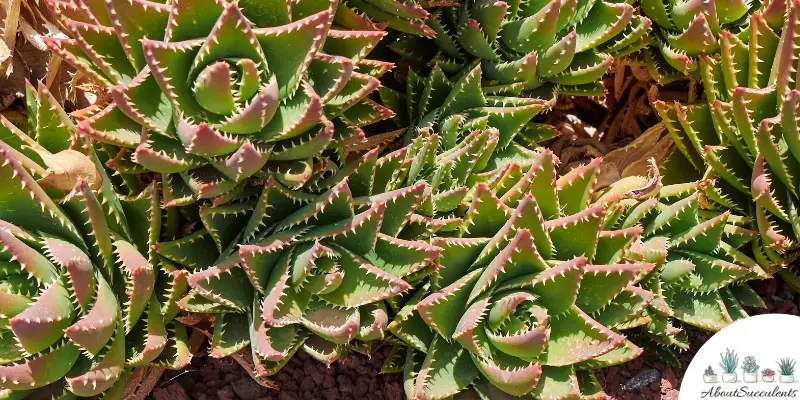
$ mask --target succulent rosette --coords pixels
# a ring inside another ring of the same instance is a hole
[[[150,171],[163,174],[165,200],[171,205],[186,204],[201,198],[213,198],[244,186],[250,178],[272,171],[289,186],[301,186],[322,160],[343,158],[344,147],[361,144],[366,139],[359,127],[391,116],[390,112],[366,97],[380,85],[378,79],[392,64],[364,59],[382,37],[383,31],[349,31],[332,27],[339,2],[307,0],[288,3],[273,0],[266,5],[251,1],[229,2],[222,0],[183,0],[165,4],[141,0],[90,3],[54,0],[50,3],[73,38],[46,40],[52,50],[110,88],[112,102],[78,124],[78,132],[106,145],[114,161],[108,164],[121,173],[133,174]]]
[[[622,2],[559,0],[544,2],[469,0],[459,6],[437,8],[427,20],[427,26],[437,34],[430,39],[408,34],[398,35],[388,46],[407,59],[432,65],[436,64],[449,74],[456,74],[475,60],[480,60],[488,87],[493,87],[492,91],[518,95],[522,92],[544,87],[554,88],[558,93],[576,95],[603,95],[603,89],[599,81],[612,65],[615,57],[629,54],[642,48],[646,43],[645,38],[651,23],[646,17],[635,15],[633,6]]]
[[[318,183],[321,193],[295,191],[269,177],[260,193],[224,204],[202,206],[199,211],[200,229],[180,239],[159,243],[155,248],[160,256],[191,271],[187,281],[191,289],[179,304],[184,311],[216,315],[210,355],[223,357],[243,349],[249,344],[258,375],[274,375],[297,350],[301,349],[328,365],[349,351],[368,352],[372,341],[384,338],[388,312],[384,301],[411,289],[409,281],[438,255],[439,249],[406,233],[415,226],[413,211],[421,202],[427,186],[421,183],[391,191],[383,190],[397,173],[397,157],[389,155],[379,158],[377,148],[355,161],[337,175]]]
[[[799,194],[796,179],[800,157],[799,132],[797,126],[799,93],[795,86],[796,70],[799,2],[794,1],[785,5],[780,14],[786,16],[777,27],[764,16],[765,11],[757,11],[750,17],[749,40],[744,42],[728,31],[721,32],[722,42],[719,56],[701,56],[698,68],[704,83],[705,99],[689,104],[658,102],[656,106],[685,162],[705,177],[714,180],[718,189],[707,193],[708,199],[724,208],[732,210],[748,217],[747,226],[759,233],[749,252],[765,271],[772,273],[793,260],[800,230],[796,217]],[[770,10],[783,3],[775,2],[768,5]]]
[[[185,274],[159,270],[150,246],[158,240],[161,226],[158,190],[152,184],[134,196],[117,196],[108,176],[91,148],[74,136],[75,128],[50,93],[41,85],[38,93],[28,86],[28,134],[1,118],[4,139],[0,143],[0,168],[3,204],[0,219],[0,330],[0,391],[3,396],[25,396],[28,391],[59,382],[72,394],[83,397],[120,394],[132,366],[155,365],[168,368],[182,368],[192,359],[185,342],[185,327],[172,321],[178,310],[175,298],[186,284]]]
[[[747,282],[756,279],[770,279],[770,271],[748,255],[751,245],[758,237],[758,232],[749,229],[749,219],[708,202],[707,194],[716,190],[710,180],[662,186],[657,167],[653,161],[651,176],[647,178],[635,176],[621,179],[602,191],[597,200],[601,203],[620,194],[626,197],[607,211],[614,217],[606,219],[605,229],[614,230],[638,229],[642,236],[625,251],[626,259],[655,264],[652,270],[637,286],[654,294],[652,301],[635,316],[617,327],[627,333],[630,340],[668,360],[679,362],[674,352],[664,351],[664,346],[672,346],[684,349],[690,348],[685,326],[693,326],[716,332],[737,320],[748,316],[745,307],[765,308],[765,304]]]
[[[784,23],[789,5],[787,0],[777,0],[760,2],[736,1],[725,2],[713,0],[707,1],[665,2],[654,0],[643,0],[640,4],[641,12],[654,22],[656,28],[651,36],[651,47],[634,58],[638,62],[645,64],[654,78],[662,84],[681,78],[690,73],[699,75],[701,55],[712,56],[747,42],[765,28],[776,31],[780,30]]]

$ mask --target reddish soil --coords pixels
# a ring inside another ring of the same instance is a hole
[[[360,354],[352,354],[328,367],[311,358],[300,350],[273,379],[281,387],[280,391],[263,387],[254,382],[242,367],[231,359],[215,359],[208,356],[205,348],[194,357],[190,366],[180,371],[168,371],[162,376],[162,381],[153,392],[154,400],[186,400],[190,399],[205,400],[292,400],[309,399],[346,400],[351,399],[368,400],[401,400],[404,396],[400,374],[380,375],[379,371],[389,351],[389,346],[384,346],[374,351],[371,358]]]

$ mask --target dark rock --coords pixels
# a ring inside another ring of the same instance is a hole
[[[633,392],[638,391],[646,387],[652,383],[659,381],[661,376],[658,370],[651,368],[647,368],[642,370],[632,378],[625,383],[622,389],[628,392]]]
[[[226,386],[223,388],[218,390],[217,392],[217,396],[219,400],[233,400],[235,399],[235,395],[233,390],[230,386]]]
[[[300,400],[296,393],[284,391],[281,391],[278,395],[278,400]]]
[[[155,400],[189,400],[188,396],[181,385],[177,382],[173,382],[163,387],[156,389],[154,394]]]
[[[235,393],[240,399],[245,400],[255,400],[261,396],[261,386],[259,385],[249,377],[243,377],[238,380],[232,384],[233,389]]]

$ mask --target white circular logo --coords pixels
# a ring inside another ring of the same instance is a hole
[[[743,319],[736,322],[717,333],[705,343],[692,360],[685,374],[680,390],[679,400],[715,399],[800,399],[800,317],[781,314],[764,314]]]

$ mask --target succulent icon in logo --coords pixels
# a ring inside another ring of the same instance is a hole
[[[754,383],[758,381],[758,373],[759,367],[756,360],[754,356],[747,356],[744,360],[742,365],[743,375],[744,382],[750,383]]]
[[[774,382],[776,372],[772,369],[768,368],[762,370],[762,381],[765,382]]]
[[[790,383],[794,381],[794,377],[793,375],[795,371],[796,361],[792,358],[781,358],[778,362],[779,370],[780,374],[779,381],[782,383]]]
[[[722,377],[722,381],[728,383],[733,383],[737,382],[738,378],[736,371],[739,363],[739,359],[737,353],[730,349],[726,349],[725,353],[720,355],[721,360],[719,364],[723,372]]]
[[[705,383],[716,383],[717,381],[717,376],[715,372],[711,366],[709,365],[705,370],[703,375],[703,379]]]

